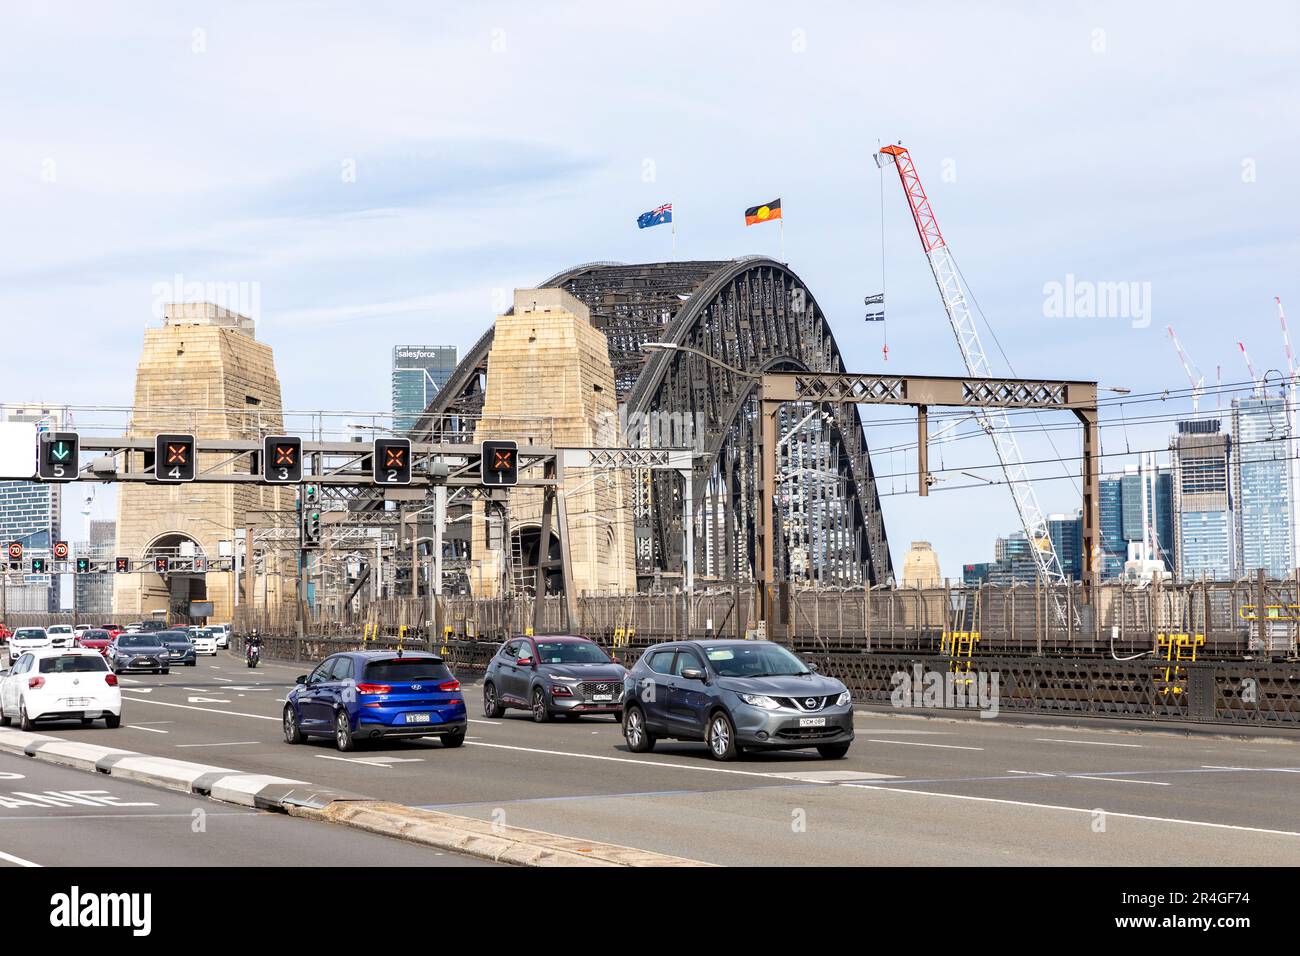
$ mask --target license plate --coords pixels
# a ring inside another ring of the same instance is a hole
[[[89,704],[89,699],[83,698],[70,698],[63,701],[64,705],[70,707],[83,707]]]
[[[826,718],[822,717],[817,718],[801,718],[799,721],[799,727],[824,727],[826,724]]]
[[[609,694],[598,694],[592,696],[592,700],[596,702],[607,702],[613,700],[613,696]]]
[[[405,715],[405,723],[411,724],[424,723],[430,723],[432,717],[427,713],[409,713]]]

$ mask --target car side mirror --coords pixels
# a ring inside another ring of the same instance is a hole
[[[525,667],[531,667],[535,664],[533,658],[529,657],[522,657],[517,660],[518,666]]]
[[[297,684],[305,684],[307,681],[307,675],[300,675],[296,677],[295,682]]]
[[[702,681],[704,680],[704,673],[701,669],[695,668],[686,668],[682,670],[682,677],[689,680]]]

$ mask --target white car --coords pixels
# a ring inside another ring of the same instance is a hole
[[[212,631],[215,637],[217,647],[223,649],[228,648],[231,629],[230,624],[217,624],[211,626],[210,630]]]
[[[31,731],[38,720],[79,719],[84,726],[101,717],[109,728],[117,728],[121,722],[122,702],[117,676],[109,669],[107,661],[97,651],[78,648],[61,649],[45,648],[23,653],[12,668],[0,676],[0,727],[17,720],[22,730]]]
[[[215,656],[217,652],[217,641],[215,633],[212,629],[203,628],[191,633],[191,639],[197,655],[204,655]]]
[[[79,638],[86,632],[92,629],[92,626],[87,624],[80,624],[75,626],[74,631],[74,635]]]
[[[73,646],[75,635],[74,628],[70,625],[60,625],[52,625],[46,629],[48,635],[51,641],[51,645],[56,648]]]
[[[38,627],[19,627],[10,637],[8,643],[8,650],[9,662],[11,667],[24,652],[51,647],[52,643],[45,629]]]

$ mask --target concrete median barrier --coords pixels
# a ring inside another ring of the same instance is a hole
[[[709,866],[703,862],[612,844],[576,839],[546,832],[500,825],[486,821],[379,801],[337,801],[319,809],[291,806],[286,808],[291,815],[351,826],[368,832],[386,835],[435,848],[463,853],[499,862],[531,867],[566,866],[596,867]]]

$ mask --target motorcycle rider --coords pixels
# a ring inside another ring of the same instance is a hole
[[[262,639],[257,628],[253,628],[246,640],[246,659],[250,666],[255,666],[256,662],[260,659],[260,651]]]

